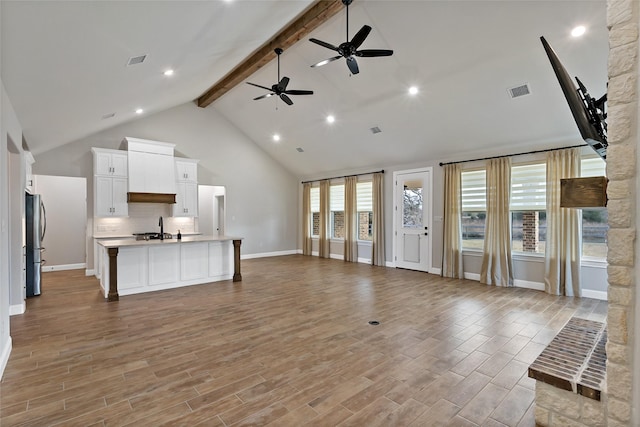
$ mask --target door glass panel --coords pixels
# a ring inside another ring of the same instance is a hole
[[[421,180],[417,180],[415,181],[407,181],[404,183],[403,202],[403,228],[410,228],[421,229],[423,225],[423,185]]]

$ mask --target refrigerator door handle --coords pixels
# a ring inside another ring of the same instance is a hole
[[[46,231],[47,224],[46,215],[46,211],[44,203],[41,200],[41,206],[43,222],[42,221],[43,224],[41,232],[41,241],[44,239]]]

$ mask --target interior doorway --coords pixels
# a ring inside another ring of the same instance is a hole
[[[432,240],[431,236],[432,224],[432,168],[419,169],[394,172],[394,236],[393,245],[395,267],[430,272],[432,261]]]
[[[225,205],[226,191],[224,186],[198,185],[198,226],[197,231],[204,235],[224,235],[225,229]]]

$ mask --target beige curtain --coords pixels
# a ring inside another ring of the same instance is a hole
[[[358,258],[357,243],[358,234],[357,233],[357,204],[356,185],[357,179],[355,176],[345,177],[345,197],[344,204],[345,226],[344,251],[344,261],[357,262]]]
[[[303,219],[302,223],[303,231],[302,236],[303,234],[303,255],[312,255],[312,250],[311,225],[310,223],[311,217],[311,208],[310,203],[311,183],[303,183]]]
[[[511,255],[510,193],[511,158],[506,157],[489,160],[487,164],[486,179],[487,207],[483,256],[480,279],[481,283],[503,286],[513,286],[513,271]]]
[[[580,153],[578,148],[549,152],[547,156],[546,211],[547,230],[545,252],[545,292],[556,295],[580,296],[580,277],[581,237],[580,210],[560,207],[560,179],[578,177],[580,169]]]
[[[373,204],[373,228],[371,260],[372,265],[385,266],[384,218],[383,181],[383,172],[378,172],[373,174],[372,194]]]
[[[330,216],[330,204],[329,200],[330,196],[329,189],[330,184],[328,180],[322,180],[320,183],[320,218],[319,241],[319,257],[330,258],[329,224]]]
[[[444,233],[442,269],[442,276],[454,278],[464,278],[462,251],[461,208],[461,168],[460,164],[450,164],[444,166]]]

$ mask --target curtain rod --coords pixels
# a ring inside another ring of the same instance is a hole
[[[381,171],[378,171],[363,173],[354,174],[342,176],[333,177],[329,178],[319,179],[307,181],[302,181],[302,184],[319,181],[336,179],[349,177],[367,175],[377,173],[384,173],[384,170],[379,170]]]
[[[443,162],[438,163],[440,166],[477,161],[494,159],[508,157],[524,155],[541,153],[555,151],[565,149],[583,147],[588,146],[588,144],[579,144],[581,145],[576,145],[564,147],[555,148],[540,150],[526,152],[514,154],[496,156],[481,158],[467,160],[448,162],[443,163]]]

